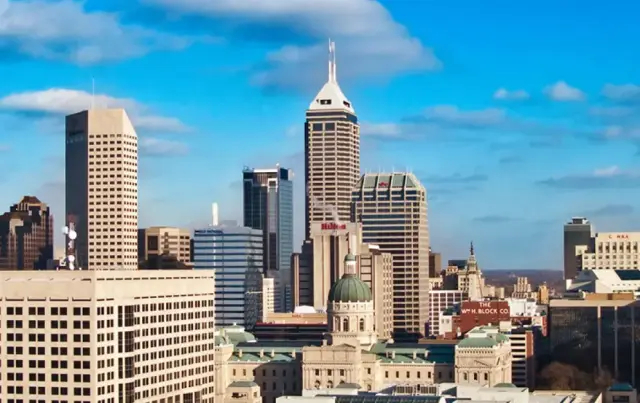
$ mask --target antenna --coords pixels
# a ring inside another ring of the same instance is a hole
[[[329,76],[328,81],[334,83],[336,82],[336,66],[335,47],[335,43],[329,39],[329,62],[328,60],[329,68]]]

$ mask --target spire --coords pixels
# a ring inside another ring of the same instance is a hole
[[[333,83],[337,83],[336,64],[336,59],[335,42],[331,41],[331,39],[329,39],[329,68],[328,75],[329,73],[328,82]]]
[[[474,248],[473,241],[471,241],[470,246],[470,256],[474,256],[475,255],[474,252]]]

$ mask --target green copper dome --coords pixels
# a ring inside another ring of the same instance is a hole
[[[334,283],[330,290],[328,298],[328,302],[368,302],[372,301],[372,295],[371,290],[367,284],[365,283],[355,274],[345,273],[340,280]]]
[[[345,262],[355,262],[357,261],[355,256],[353,254],[349,253],[345,256]]]

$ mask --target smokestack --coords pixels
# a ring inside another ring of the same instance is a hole
[[[212,225],[215,226],[219,225],[219,219],[218,204],[216,203],[212,203]]]

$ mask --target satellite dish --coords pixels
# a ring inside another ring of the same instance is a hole
[[[69,228],[68,226],[64,226],[62,229],[62,231],[64,234],[68,234],[69,232]]]
[[[75,260],[75,256],[71,255],[70,254],[67,258],[67,259],[69,262],[69,263],[73,264],[73,263]]]
[[[68,234],[69,239],[74,240],[77,238],[77,234],[74,230],[70,230]]]

